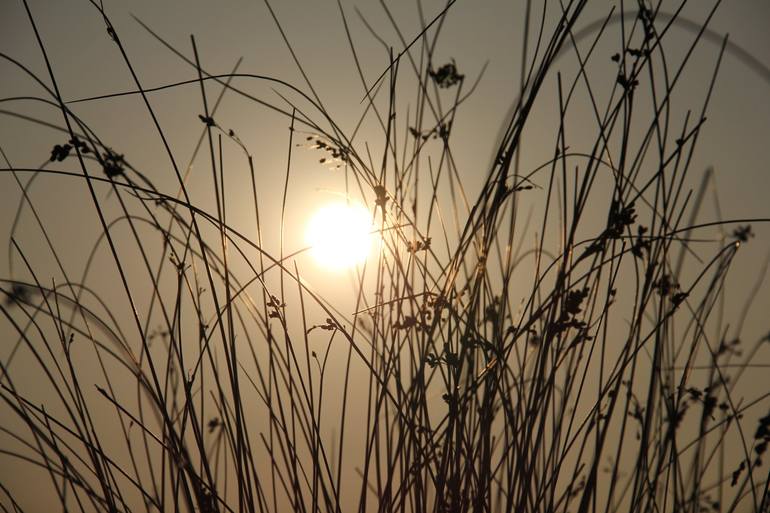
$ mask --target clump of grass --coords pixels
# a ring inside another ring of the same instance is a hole
[[[194,39],[191,59],[171,48],[194,69],[196,78],[163,86],[197,85],[201,94],[199,151],[208,157],[213,201],[206,206],[193,202],[186,167],[175,154],[114,27],[104,15],[109,35],[122,56],[169,157],[164,169],[177,179],[172,191],[154,186],[155,176],[131,165],[131,150],[113,149],[60,97],[55,74],[36,78],[49,96],[36,99],[60,110],[60,119],[50,125],[64,134],[40,167],[5,166],[21,189],[20,211],[31,212],[64,281],[47,283],[52,270],[36,267],[12,231],[8,259],[22,266],[2,281],[4,327],[17,338],[1,363],[3,454],[39,469],[58,506],[67,511],[555,511],[768,511],[768,479],[762,462],[770,436],[766,386],[747,399],[735,398],[735,388],[769,340],[745,340],[741,327],[711,320],[720,311],[725,280],[742,243],[752,242],[751,220],[697,224],[704,193],[689,194],[686,180],[715,81],[708,82],[702,111],[673,120],[671,100],[690,53],[676,63],[665,61],[662,42],[677,16],[662,17],[644,3],[581,34],[575,30],[586,2],[565,4],[553,29],[537,28],[537,49],[523,50],[522,83],[478,193],[474,195],[453,156],[463,105],[475,87],[459,62],[440,59],[436,44],[452,1],[397,53],[375,83],[362,78],[363,117],[380,128],[382,139],[361,144],[340,128],[308,83],[301,88],[276,79],[239,72],[213,76],[201,65]],[[319,162],[346,176],[347,192],[370,205],[380,241],[379,252],[353,272],[352,310],[343,310],[309,285],[298,268],[303,249],[283,247],[283,229],[292,179],[292,157],[299,151],[319,151]],[[85,183],[100,229],[80,278],[67,270],[29,192],[33,182],[57,177]],[[225,93],[282,113],[290,125],[281,212],[260,210],[260,168],[247,144],[217,113]],[[557,129],[550,135],[554,152],[539,166],[526,170],[518,161],[530,115],[547,82],[556,83]],[[226,192],[230,180],[252,192],[250,232],[236,230]],[[272,82],[282,101],[270,105],[234,85],[233,78]],[[573,142],[568,119],[579,97],[577,87],[586,88],[591,117]],[[623,43],[611,57],[594,54],[595,43],[619,20]],[[699,233],[715,224],[734,230],[709,253]],[[418,91],[407,113],[396,97],[406,73]],[[618,66],[613,76],[588,76],[588,63],[606,57]],[[2,485],[3,508],[21,511],[20,490]],[[557,73],[554,63],[569,54],[578,62],[573,77]],[[107,271],[95,270],[98,250],[108,251]],[[245,179],[230,173],[235,159],[248,171]],[[279,246],[268,247],[266,233],[278,229]],[[587,52],[578,51],[577,37],[593,41]],[[608,94],[593,91],[600,81]]]

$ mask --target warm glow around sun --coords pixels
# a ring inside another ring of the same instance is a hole
[[[372,215],[362,204],[339,202],[326,205],[317,210],[309,222],[306,235],[306,240],[316,261],[324,268],[334,270],[343,270],[354,266],[363,262],[369,254],[373,239],[372,230]]]

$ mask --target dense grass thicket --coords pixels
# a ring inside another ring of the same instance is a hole
[[[363,74],[352,38],[348,78],[360,81],[360,124],[344,130],[308,80],[297,84],[237,68],[230,74],[212,74],[200,59],[195,37],[182,49],[147,30],[188,66],[189,74],[154,89],[144,83],[105,11],[105,44],[115,44],[132,81],[121,94],[69,103],[59,92],[54,62],[39,76],[9,55],[0,55],[7,66],[38,81],[40,96],[2,99],[4,122],[35,123],[60,139],[49,154],[12,162],[3,151],[2,173],[13,176],[15,211],[0,288],[3,343],[0,364],[0,451],[3,466],[0,493],[2,511],[60,510],[64,511],[433,512],[769,512],[770,381],[744,383],[767,350],[770,338],[742,332],[754,289],[737,319],[725,319],[724,288],[734,262],[762,219],[701,219],[712,174],[691,166],[724,54],[740,52],[725,39],[713,49],[713,72],[700,91],[701,109],[683,111],[675,105],[692,51],[680,48],[672,59],[663,48],[672,29],[689,29],[693,48],[716,34],[651,1],[629,2],[598,20],[584,18],[585,0],[563,1],[522,6],[525,47],[510,50],[522,56],[521,86],[508,92],[511,111],[496,138],[494,159],[481,154],[472,170],[456,163],[466,141],[454,137],[480,79],[441,51],[442,29],[455,1],[424,15],[418,32],[398,31],[402,44],[392,49],[372,30],[388,59],[379,78]],[[337,277],[333,288],[316,286],[305,271],[307,248],[286,244],[285,219],[303,208],[291,195],[302,159],[314,162],[345,186],[340,193],[369,207],[378,246],[365,263]],[[78,113],[83,106],[127,96],[139,99],[165,159],[146,170],[131,165],[135,149],[100,137]],[[224,98],[280,116],[283,169],[266,169],[262,158],[218,110]],[[196,91],[198,112],[184,112],[201,130],[193,158],[174,153],[152,95],[171,97],[178,91]],[[64,228],[38,214],[46,186],[62,195],[76,189],[91,215]],[[530,116],[537,102],[553,105],[553,131],[530,133]],[[523,166],[519,150],[535,137],[553,150],[538,166]],[[36,247],[20,243],[20,225],[41,233]],[[43,56],[49,55],[32,11],[28,17]],[[281,201],[265,197],[265,182],[280,183]],[[613,54],[593,51],[607,39],[618,42]],[[341,22],[368,24],[339,6]],[[231,188],[246,191],[247,203],[232,204]],[[253,83],[273,90],[264,96],[252,93]],[[302,56],[291,52],[303,77]],[[74,253],[82,266],[66,264]],[[765,270],[756,269],[758,289]]]

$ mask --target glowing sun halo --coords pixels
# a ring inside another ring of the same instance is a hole
[[[372,243],[372,220],[371,213],[363,206],[359,204],[341,202],[323,206],[313,215],[307,227],[306,240],[316,261],[323,267],[328,269],[339,270],[347,269],[363,262],[368,256]]]

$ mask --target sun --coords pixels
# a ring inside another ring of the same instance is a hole
[[[355,266],[364,262],[370,251],[373,239],[372,230],[372,215],[362,204],[348,202],[339,202],[326,205],[317,210],[310,220],[306,231],[306,242],[311,248],[311,253],[320,266],[332,270],[344,270]]]

